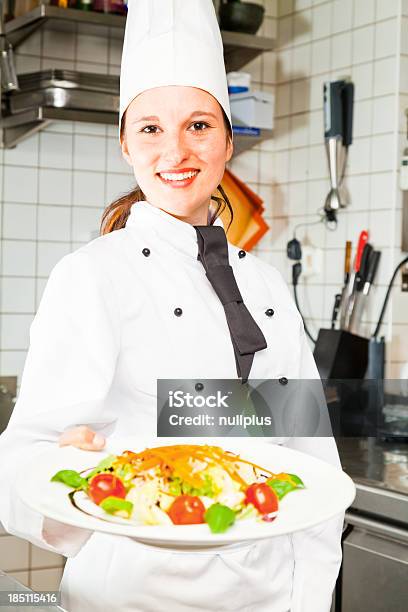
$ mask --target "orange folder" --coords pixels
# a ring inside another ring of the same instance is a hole
[[[269,228],[262,215],[264,211],[263,200],[242,181],[235,175],[230,170],[226,169],[222,180],[221,185],[228,197],[234,212],[234,217],[227,234],[229,242],[247,251],[252,249],[269,229]],[[231,219],[227,205],[220,216],[226,229]]]

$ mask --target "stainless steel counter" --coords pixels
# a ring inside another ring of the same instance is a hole
[[[344,470],[355,480],[356,484],[377,487],[383,490],[396,492],[402,494],[408,495],[408,443],[383,442],[374,438],[337,438],[339,452]]]
[[[382,442],[373,438],[338,438],[337,442],[343,469],[355,482],[357,490],[356,498],[349,510],[368,514],[383,518],[387,521],[394,521],[399,522],[408,529],[408,443]]]
[[[396,612],[405,612],[408,596],[408,443],[382,442],[373,438],[358,439],[348,438],[340,438],[337,442],[343,469],[355,481],[357,492],[356,497],[345,518],[346,527],[343,537],[343,563],[336,590],[336,601],[335,612],[382,612],[387,609]]]

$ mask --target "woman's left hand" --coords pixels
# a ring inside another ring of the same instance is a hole
[[[84,450],[89,450],[100,451],[105,445],[106,441],[103,435],[95,432],[88,427],[83,425],[84,426],[78,426],[62,433],[59,439],[59,446],[71,445]]]

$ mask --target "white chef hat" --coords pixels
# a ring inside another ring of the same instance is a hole
[[[216,98],[227,115],[230,125],[232,125],[227,82],[223,56],[223,44],[212,0],[129,0],[126,26],[121,65],[119,130],[123,114],[133,99],[142,92],[151,88],[172,85],[188,86],[200,88],[208,92]]]

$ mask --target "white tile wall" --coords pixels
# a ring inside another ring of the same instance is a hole
[[[0,544],[1,552],[0,556],[2,564],[1,569],[6,572],[10,571],[27,570],[29,567],[29,553],[30,545],[26,540],[8,535],[2,535],[0,538]]]
[[[0,152],[0,375],[17,375],[19,387],[29,342],[29,329],[39,303],[51,269],[63,256],[90,239],[90,233],[98,230],[102,211],[109,202],[133,185],[131,169],[120,160],[116,127],[79,123],[53,123],[45,130],[20,143],[16,148]],[[117,73],[120,60],[121,45],[115,42],[109,43],[108,36],[96,36],[88,30],[77,33],[45,31],[35,33],[16,50],[17,68],[20,73],[49,68],[69,68],[93,72]],[[0,525],[0,567],[31,588],[46,590],[58,589],[61,577],[64,558],[40,549],[21,539],[6,534]],[[275,77],[272,71],[272,83]]]
[[[62,572],[65,562],[65,558],[60,555],[49,552],[39,548],[20,538],[6,534],[3,529],[0,533],[0,565],[1,569],[23,584],[35,590],[58,590],[62,576]]]
[[[355,127],[347,173],[347,187],[351,202],[349,209],[341,213],[337,232],[327,232],[321,224],[297,229],[299,237],[323,249],[324,263],[321,274],[301,282],[299,298],[313,334],[328,324],[334,296],[341,284],[344,242],[349,237],[355,242],[360,228],[368,227],[376,247],[383,248],[377,283],[366,318],[368,331],[377,317],[390,275],[401,255],[398,249],[400,216],[396,212],[400,204],[397,187],[397,148],[402,146],[405,123],[403,111],[408,105],[408,0],[263,0],[267,15],[260,33],[278,37],[279,48],[251,62],[245,69],[250,72],[256,86],[276,93],[275,138],[231,161],[231,169],[263,197],[270,229],[254,252],[277,267],[289,282],[292,267],[286,256],[286,244],[297,224],[314,221],[328,191],[327,163],[323,144],[322,89],[324,81],[349,75],[355,83]],[[116,126],[75,123],[55,123],[41,133],[33,136],[12,150],[0,151],[0,274],[1,290],[0,313],[0,370],[3,375],[21,375],[28,345],[29,328],[51,269],[61,257],[89,239],[90,231],[97,231],[104,206],[134,185],[132,173],[119,154]],[[17,49],[17,66],[21,73],[55,66],[117,75],[120,63],[121,44],[81,27],[77,33],[36,32]],[[58,588],[63,560],[18,539],[4,534],[0,536],[0,566],[36,588]],[[408,360],[408,339],[407,294],[401,294],[396,286],[383,328],[389,344],[387,372],[398,375],[402,362]]]
[[[316,210],[323,205],[328,188],[327,163],[323,144],[322,105],[322,88],[325,80],[350,76],[355,84],[354,138],[347,167],[346,184],[351,206],[341,214],[337,232],[326,232],[318,224],[305,231],[299,230],[299,236],[307,235],[311,242],[324,248],[324,264],[322,273],[302,283],[305,316],[315,327],[328,323],[334,296],[341,284],[345,240],[349,238],[356,242],[360,229],[368,227],[374,245],[382,250],[376,290],[372,295],[366,318],[367,333],[373,328],[393,269],[402,256],[397,247],[400,241],[399,199],[397,185],[398,149],[408,145],[404,137],[406,126],[404,111],[408,106],[408,26],[406,2],[378,0],[331,0],[322,2],[278,3],[278,33],[276,95],[276,112],[272,201],[270,209],[271,229],[256,250],[259,255],[277,263],[289,282],[291,269],[285,256],[286,240],[292,236],[292,227],[301,220],[314,221]],[[393,304],[389,305],[386,319],[389,324],[382,327],[390,346],[388,372],[397,372],[404,357],[400,337],[405,338],[405,329],[408,325],[408,297],[395,288],[397,308],[395,316]],[[262,169],[264,153],[261,148],[259,163]],[[394,319],[399,323],[395,330],[390,327]]]
[[[20,143],[16,148],[0,152],[1,212],[0,219],[1,265],[0,360],[1,372],[21,376],[28,339],[28,324],[38,305],[48,276],[52,268],[61,257],[90,239],[91,233],[98,230],[102,211],[108,203],[134,185],[131,169],[121,158],[117,138],[117,127],[74,122],[70,123],[53,123],[45,130]],[[120,63],[121,43],[86,28],[79,27],[78,33],[47,30],[37,32],[23,43],[16,51],[19,72],[58,67],[109,73],[117,72]],[[256,67],[259,73],[261,64],[259,60]]]

